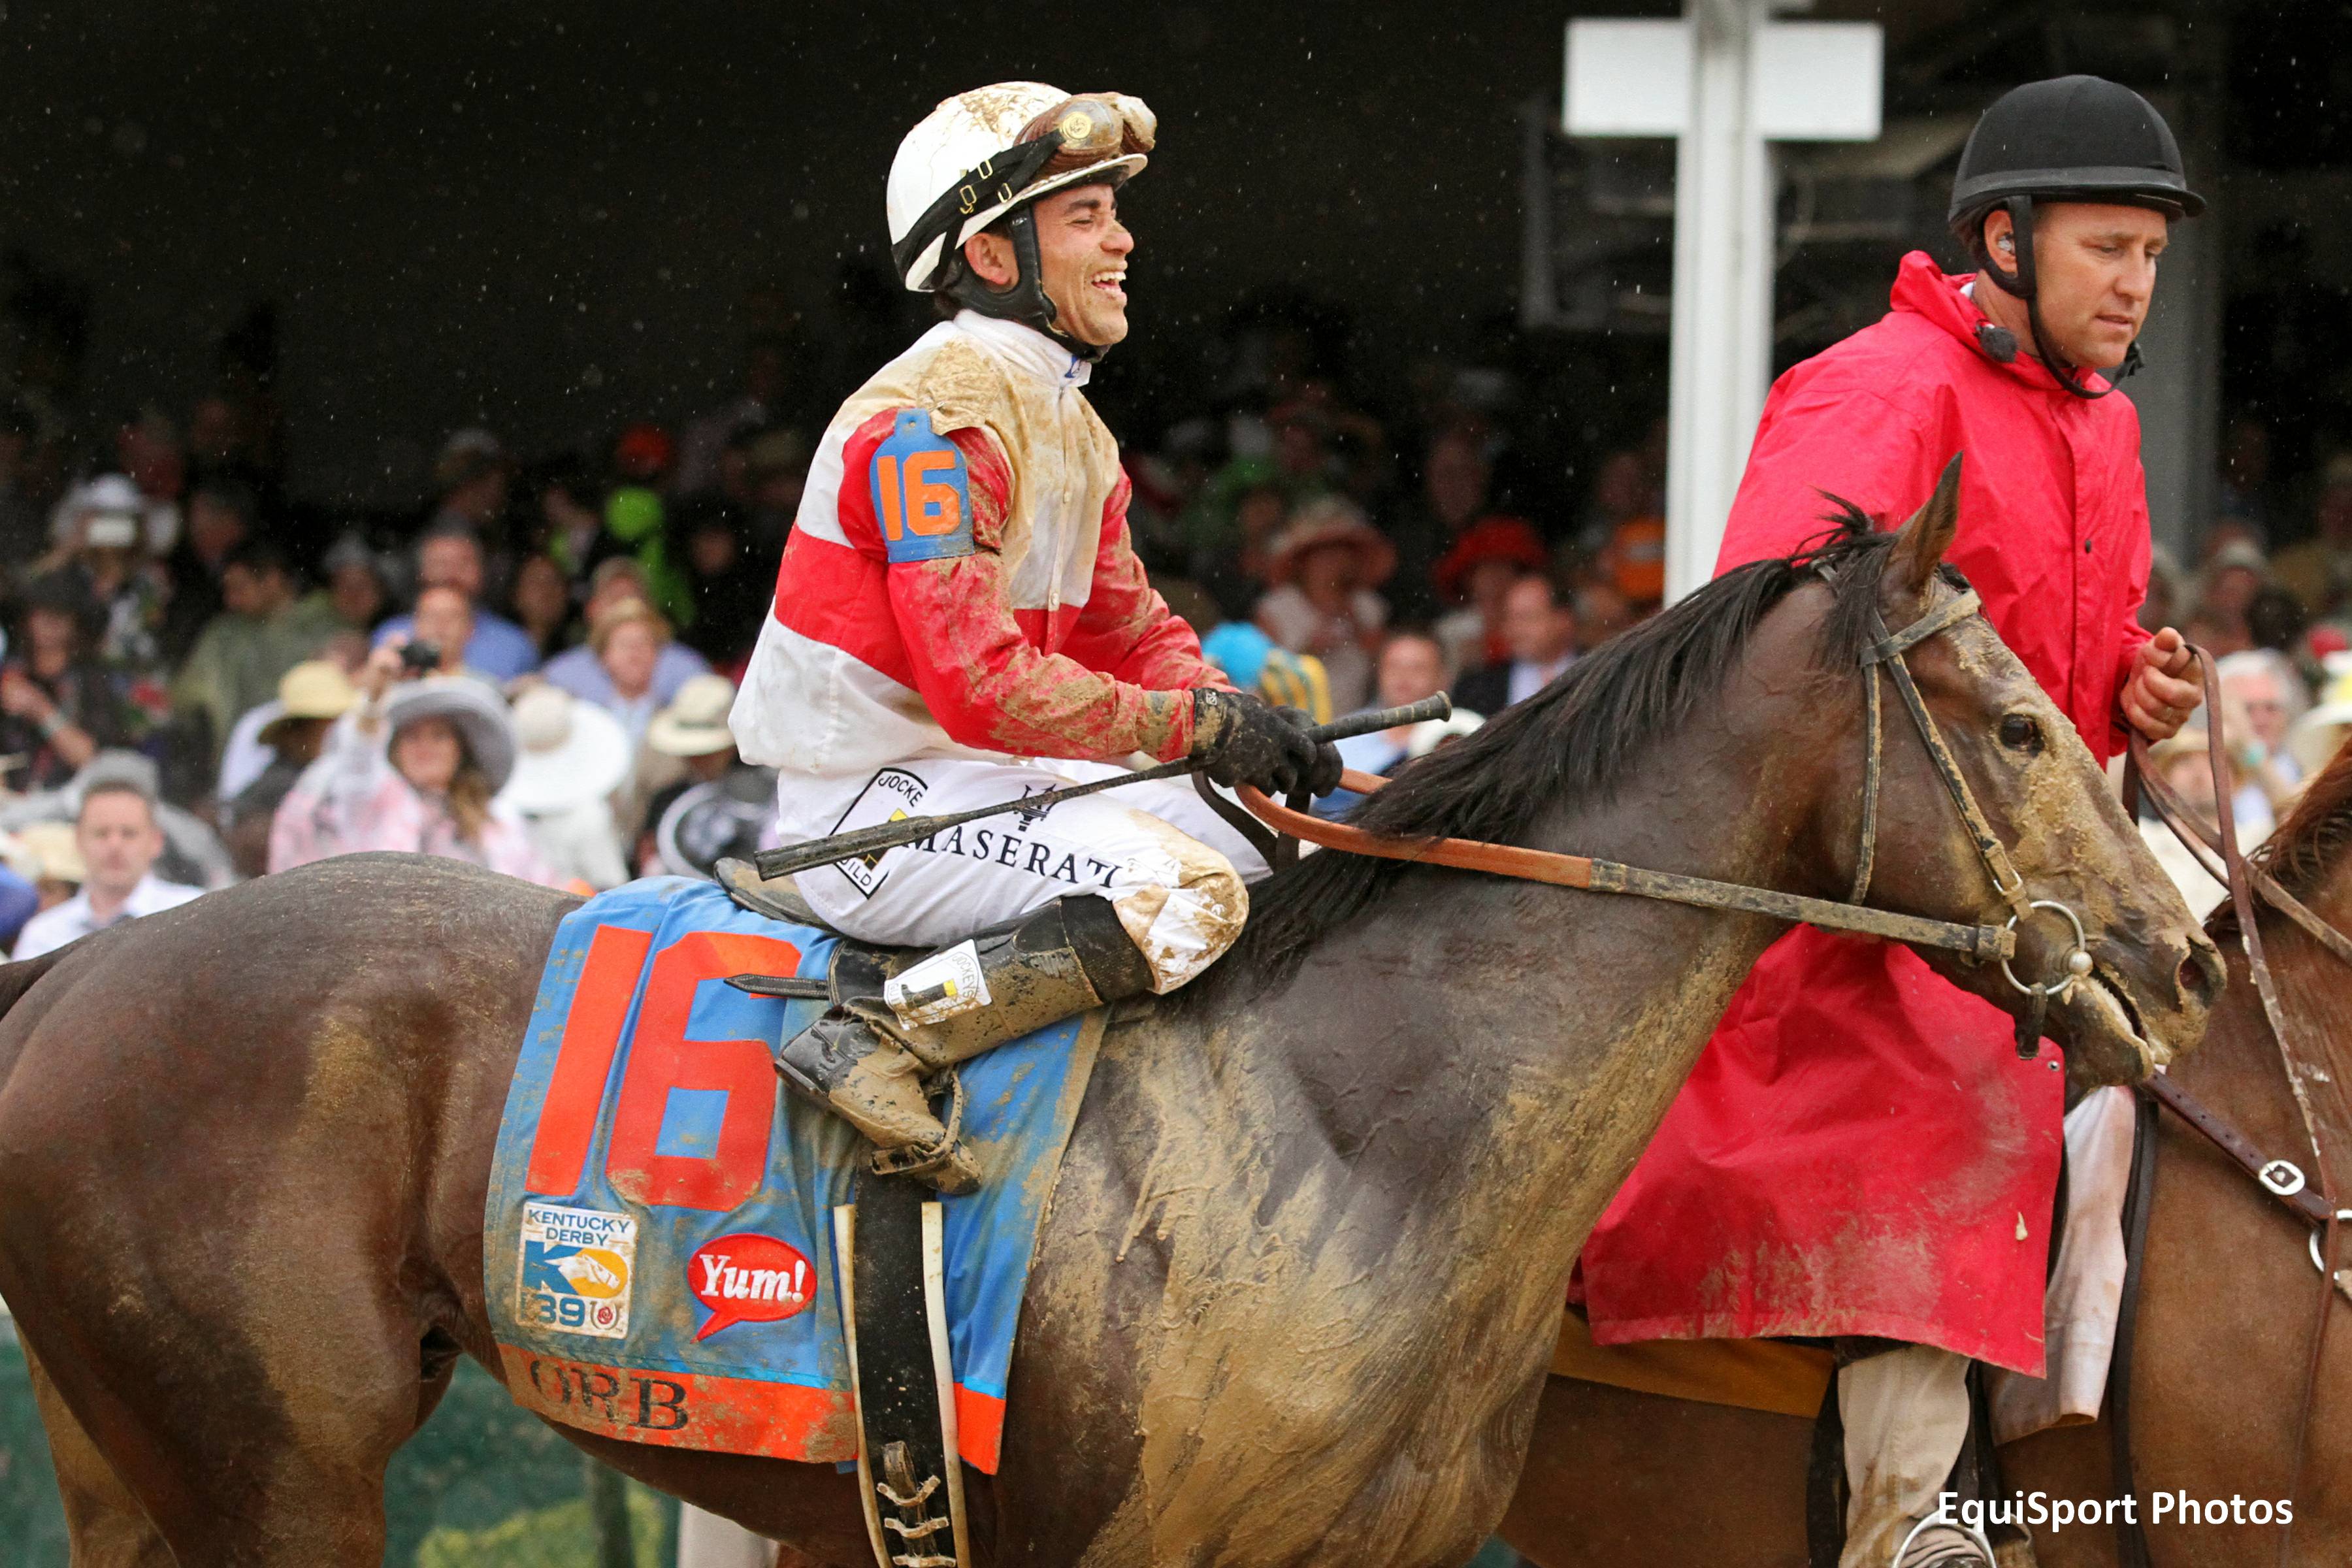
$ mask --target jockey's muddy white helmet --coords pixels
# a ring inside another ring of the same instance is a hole
[[[1139,99],[1114,92],[1073,95],[1045,84],[1017,81],[994,84],[947,99],[904,137],[894,158],[885,192],[893,260],[906,289],[941,294],[960,306],[1033,325],[1087,359],[1098,358],[1104,349],[1074,341],[1058,330],[1055,310],[1044,292],[1032,203],[1052,191],[1080,184],[1120,184],[1144,166],[1156,137],[1156,118]],[[961,252],[966,240],[1004,218],[1019,268],[1015,283],[1004,289],[992,289],[972,273]]]

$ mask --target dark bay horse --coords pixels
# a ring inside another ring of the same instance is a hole
[[[1500,1516],[1520,1469],[1571,1258],[1659,1120],[1731,992],[1782,922],[1327,852],[1262,888],[1244,942],[1187,993],[1112,1030],[1070,1142],[1024,1303],[1001,1474],[971,1479],[982,1559],[994,1564],[1438,1565],[1464,1562]],[[545,952],[568,900],[446,862],[362,856],[265,879],[0,972],[0,1284],[37,1365],[80,1568],[290,1568],[376,1561],[385,1460],[430,1412],[460,1353],[499,1368],[484,1309],[483,1211],[491,1147]],[[1852,517],[1805,566],[1772,561],[1733,574],[1583,661],[1545,693],[1415,768],[1366,808],[1369,828],[1608,853],[1637,865],[1833,899],[1852,883],[1864,814],[1861,656],[1874,616],[1906,627],[1958,592],[1938,563],[1957,522],[1951,483],[1896,536]],[[1979,617],[1960,620],[1906,656],[1969,784],[2032,893],[2083,910],[2096,973],[2049,1016],[2084,1081],[2127,1081],[2200,1037],[2220,966],[2059,713]],[[622,1444],[562,1429],[600,1459],[827,1563],[868,1561],[852,1479],[829,1468]],[[1872,903],[1941,920],[1999,923],[2005,915],[1920,739],[1898,713],[1887,727]],[[2070,944],[2046,919],[2021,933],[2020,971],[2052,975]],[[1997,964],[1937,967],[1996,1002],[2011,999]]]
[[[2210,1144],[2165,1113],[2144,1268],[2131,1384],[2133,1443],[2143,1522],[2154,1492],[2274,1501],[2286,1495],[2316,1280],[2306,1228]],[[1804,1502],[1811,1422],[1551,1378],[1541,1401],[1526,1472],[1503,1529],[1507,1539],[1542,1568],[1592,1568],[1636,1560],[1656,1568],[1805,1568]],[[2173,1077],[2263,1151],[2315,1169],[2292,1090],[2227,914],[2217,919],[2231,976],[2201,1047]],[[2293,1563],[2339,1568],[2352,1556],[2352,1328],[2339,1320],[2327,1339],[2292,1531]],[[2338,931],[2352,929],[2352,752],[2341,752],[2256,858]],[[2352,968],[2259,900],[2261,932],[2286,1018],[2325,1058],[2336,1096],[2352,1088]],[[2000,1451],[2009,1488],[2074,1500],[2116,1499],[2128,1490],[2112,1476],[2105,1421],[2037,1434]],[[2277,1525],[2181,1523],[2178,1510],[2148,1531],[2158,1568],[2220,1568],[2276,1562]],[[2079,1526],[2035,1532],[2041,1568],[2089,1568],[2118,1562],[2112,1529]]]

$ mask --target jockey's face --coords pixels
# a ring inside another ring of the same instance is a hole
[[[2168,224],[2163,214],[2140,206],[2073,202],[2036,203],[2033,216],[2037,295],[2044,331],[2058,352],[2075,366],[2103,369],[2119,364],[2144,325],[2155,287],[2158,258],[2167,246]],[[2009,214],[1998,210],[1986,219],[1985,237],[1994,258],[2006,270],[2015,270],[2014,236]],[[2031,349],[2030,334],[2020,331],[2021,345]],[[1981,304],[1991,290],[1988,287],[1976,294]]]
[[[1059,331],[1090,346],[1106,347],[1120,342],[1128,333],[1126,266],[1136,241],[1118,219],[1115,191],[1109,184],[1083,184],[1057,190],[1034,203],[1034,222],[1040,250],[1044,291],[1055,309]],[[1017,279],[1017,266],[1009,237],[984,233],[967,242],[966,256],[978,275],[993,288],[1006,288]]]

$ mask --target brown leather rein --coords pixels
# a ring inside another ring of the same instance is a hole
[[[1908,649],[1981,613],[1979,595],[1967,589],[1892,636],[1874,615],[1878,638],[1863,652],[1867,721],[1861,842],[1851,902],[1840,902],[1680,874],[1650,870],[1601,858],[1473,840],[1390,837],[1284,806],[1251,788],[1236,792],[1249,811],[1274,830],[1329,849],[1496,875],[1600,893],[1614,893],[1754,914],[1956,952],[1969,962],[2000,961],[2011,984],[2033,1000],[2031,1016],[2037,1023],[2048,1000],[2060,997],[2091,968],[2078,918],[2062,904],[2028,900],[2021,877],[1984,816],[1903,660]],[[1871,879],[1882,768],[1879,674],[1891,678],[1998,893],[2012,912],[2005,925],[1964,925],[1861,906]],[[2017,926],[2035,910],[2056,910],[2074,928],[2074,946],[2058,980],[2030,985],[2011,969]],[[1342,786],[1367,795],[1387,783],[1350,770]]]

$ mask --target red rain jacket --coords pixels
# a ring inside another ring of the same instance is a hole
[[[1851,1334],[1929,1343],[2029,1373],[2042,1371],[2043,1281],[2061,1141],[2063,1072],[2055,1045],[2021,1063],[2008,1016],[1938,979],[1908,949],[1799,927],[1766,952],[1733,1002],[1650,1148],[1586,1244],[1583,1285],[1596,1341]],[[1952,453],[1966,452],[1958,533],[1948,557],[1979,590],[1990,622],[2104,762],[2121,743],[2118,692],[2136,648],[2151,551],[2136,411],[2122,395],[2085,402],[2063,391],[2035,361],[1993,362],[1975,339],[1982,313],[1924,252],[1903,260],[1885,319],[1784,374],[1772,389],[1729,520],[1717,569],[1791,552],[1819,528],[1828,489],[1895,528],[1926,500]]]

